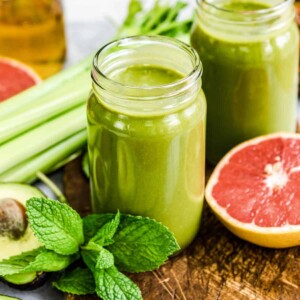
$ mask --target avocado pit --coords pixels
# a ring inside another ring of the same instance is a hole
[[[19,238],[23,236],[28,226],[28,223],[26,215],[26,209],[24,205],[18,201],[14,199],[10,198],[2,198],[0,201],[0,236],[4,236],[14,240],[18,240]]]

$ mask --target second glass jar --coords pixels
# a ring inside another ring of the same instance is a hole
[[[191,42],[199,54],[204,67],[203,80],[203,89],[206,95],[208,108],[207,119],[207,157],[210,162],[217,163],[223,155],[238,143],[256,136],[278,131],[296,131],[297,103],[298,65],[299,50],[298,45],[298,30],[294,20],[293,0],[239,0],[199,0],[196,20],[192,31]]]
[[[92,74],[93,80],[93,91],[89,99],[87,108],[88,124],[88,143],[90,166],[92,207],[95,212],[121,212],[150,217],[162,222],[174,233],[181,248],[186,247],[194,238],[198,230],[203,206],[205,147],[205,128],[206,106],[205,98],[201,88],[202,65],[196,52],[189,46],[176,40],[164,37],[132,37],[110,43],[101,49],[95,56]]]

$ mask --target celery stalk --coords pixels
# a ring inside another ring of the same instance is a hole
[[[82,90],[76,90],[72,92],[68,93],[64,96],[59,97],[55,97],[51,100],[34,107],[28,110],[24,110],[18,114],[6,119],[0,123],[0,145],[9,140],[10,140],[36,126],[46,122],[53,118],[74,108],[80,105],[84,105],[86,101],[90,89],[89,84],[83,86]]]
[[[0,146],[0,157],[5,158],[0,160],[0,173],[3,173],[9,169],[33,156],[62,141],[68,137],[84,129],[86,126],[85,105],[82,105],[74,109],[27,132]]]
[[[29,107],[33,107],[57,97],[61,97],[73,91],[80,90],[87,84],[90,86],[90,82],[88,83],[88,79],[90,79],[90,74],[93,56],[88,56],[81,62],[53,76],[37,85],[22,92],[10,98],[9,101],[0,102],[0,119],[1,121],[28,109]],[[84,85],[80,82],[84,79]]]
[[[71,155],[79,149],[84,147],[86,143],[86,131],[82,130],[65,140],[59,143],[39,154],[34,157],[24,161],[0,175],[0,181],[5,182],[22,182],[31,183],[36,179],[36,175],[38,171],[43,172],[48,172],[51,168],[53,171],[53,166],[58,165],[61,161],[65,159]]]

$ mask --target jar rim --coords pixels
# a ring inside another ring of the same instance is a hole
[[[191,81],[193,82],[198,79],[202,75],[203,69],[202,63],[196,50],[189,45],[177,39],[169,37],[155,35],[151,36],[143,35],[133,36],[127,37],[112,41],[100,48],[96,53],[94,57],[93,62],[92,79],[97,85],[101,87],[99,84],[98,79],[104,80],[108,84],[112,84],[116,87],[124,88],[128,90],[134,91],[138,90],[151,91],[156,89],[165,90],[171,90],[178,86],[184,85]],[[105,74],[101,69],[98,64],[98,60],[101,54],[106,50],[112,49],[117,46],[123,46],[132,44],[137,43],[150,43],[148,44],[155,43],[163,43],[174,46],[188,53],[190,57],[193,62],[193,69],[187,74],[182,78],[173,82],[166,84],[147,86],[142,86],[128,85],[114,80]]]
[[[243,16],[257,16],[257,17],[265,15],[270,13],[270,11],[280,11],[291,5],[294,1],[295,0],[280,0],[278,3],[265,8],[254,10],[234,10],[229,8],[223,7],[216,5],[216,3],[218,3],[210,0],[196,0],[198,6],[202,3],[212,8],[222,12],[227,13]],[[262,0],[261,4],[265,3]]]

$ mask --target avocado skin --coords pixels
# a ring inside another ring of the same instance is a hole
[[[37,273],[35,278],[31,281],[23,284],[16,284],[9,281],[3,277],[0,277],[0,280],[5,283],[9,286],[16,289],[21,290],[27,291],[29,290],[33,290],[40,287],[41,286],[46,282],[49,276],[49,273],[41,272],[39,273]],[[0,299],[1,300],[1,297]]]

